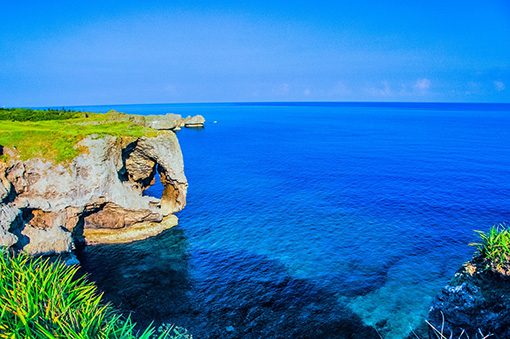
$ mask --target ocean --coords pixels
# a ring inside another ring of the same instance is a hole
[[[178,213],[179,225],[151,239],[127,244],[91,246],[77,251],[84,269],[112,303],[142,325],[169,323],[187,328],[194,338],[405,338],[426,337],[427,327],[425,320],[433,298],[476,249],[468,244],[476,239],[475,230],[487,230],[493,225],[510,221],[510,104],[328,103],[226,103],[222,104],[172,104],[85,106],[72,108],[95,112],[116,111],[137,114],[160,114],[203,115],[207,121],[204,129],[183,129],[177,133],[181,145],[189,187],[186,208]],[[156,183],[147,194],[161,196],[161,183]]]

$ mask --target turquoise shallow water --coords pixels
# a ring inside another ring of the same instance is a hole
[[[493,224],[510,221],[510,105],[402,104],[290,104],[206,104],[93,106],[81,108],[90,111],[105,112],[112,108],[126,113],[147,114],[177,113],[184,115],[202,114],[207,120],[205,128],[200,130],[183,129],[178,134],[184,156],[185,170],[189,183],[188,205],[178,214],[180,225],[154,238],[129,244],[87,247],[78,253],[84,268],[120,309],[133,311],[133,319],[145,324],[151,321],[175,323],[188,328],[195,338],[380,338],[406,338],[413,329],[419,333],[426,331],[424,321],[432,298],[474,251],[467,244],[474,239],[474,229],[486,230]],[[160,195],[161,187],[156,184],[149,194]]]

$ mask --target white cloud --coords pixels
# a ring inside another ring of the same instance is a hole
[[[342,81],[338,81],[330,93],[330,94],[334,95],[338,95],[342,96],[344,95],[348,95],[352,93],[351,89],[344,83]]]
[[[311,93],[310,88],[309,90],[308,88],[304,90],[304,94],[305,96],[309,96]]]
[[[427,94],[427,93],[431,86],[431,82],[429,79],[423,78],[422,79],[418,79],[413,86],[413,89],[416,94],[422,95]]]
[[[383,81],[382,84],[382,88],[380,87],[369,87],[365,90],[371,95],[374,96],[389,96],[393,95],[393,92],[389,85],[387,81]]]
[[[464,93],[467,95],[478,95],[481,93],[482,89],[482,85],[480,82],[470,81],[467,84],[467,91]]]
[[[493,82],[495,87],[495,88],[498,92],[501,91],[505,90],[505,84],[501,81],[497,80]]]
[[[401,99],[408,97],[412,97],[430,95],[430,90],[432,87],[432,81],[426,78],[421,78],[414,81],[397,83],[392,83],[391,86],[389,81],[382,81],[379,86],[370,86],[365,88],[365,91],[370,95],[376,97],[391,97]]]

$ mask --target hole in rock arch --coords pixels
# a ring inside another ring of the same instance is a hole
[[[162,197],[163,192],[164,188],[163,184],[161,182],[159,165],[157,165],[156,168],[154,176],[154,183],[146,189],[144,190],[142,195],[145,196],[155,197],[156,198],[161,199]]]

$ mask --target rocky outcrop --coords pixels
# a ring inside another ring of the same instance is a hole
[[[150,115],[145,117],[146,121],[146,126],[154,129],[161,130],[179,130],[183,127],[194,128],[203,128],[205,121],[204,117],[200,115],[197,115],[193,117],[189,116],[185,119],[181,117],[181,115],[170,113],[164,115]]]
[[[70,251],[76,242],[95,243],[132,241],[152,236],[176,224],[178,219],[172,214],[181,210],[186,204],[187,181],[183,171],[183,162],[180,147],[175,133],[171,131],[159,131],[156,136],[139,138],[106,136],[102,137],[89,136],[76,145],[82,152],[70,162],[63,164],[37,158],[23,161],[15,149],[2,148],[4,162],[0,162],[0,245],[12,246],[32,254],[50,254]],[[143,191],[153,184],[155,175],[159,175],[164,186],[161,199],[142,195]],[[119,119],[133,119],[129,116],[114,115]],[[138,125],[143,121],[133,120]]]
[[[440,331],[443,327],[443,335],[448,338],[460,338],[463,332],[471,338],[483,338],[491,333],[490,338],[510,338],[510,276],[488,269],[486,263],[479,257],[475,256],[471,261],[467,263],[457,272],[455,276],[433,301],[429,314],[429,321],[431,325]],[[429,331],[429,338],[439,338],[432,327]]]
[[[165,115],[157,115],[147,116],[146,119],[147,123],[147,127],[153,128],[159,130],[178,130],[185,125],[185,119],[182,118],[181,115],[169,113]]]
[[[5,246],[9,247],[13,245],[18,241],[18,237],[8,231],[12,228],[18,228],[20,221],[21,211],[10,203],[5,204],[0,204],[0,246]]]
[[[185,127],[198,128],[202,128],[204,125],[205,121],[204,117],[200,115],[197,115],[193,117],[189,116],[186,119],[185,123]]]
[[[123,113],[118,112],[114,110],[110,110],[109,112],[105,113],[104,118],[105,116],[106,120],[112,122],[112,121],[121,122],[130,122],[134,125],[139,126],[145,126],[146,124],[146,120],[144,116],[139,115],[135,115]]]

